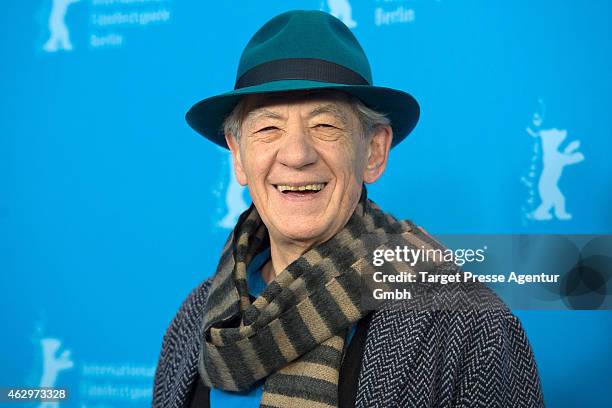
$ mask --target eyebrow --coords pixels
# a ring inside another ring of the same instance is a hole
[[[348,119],[346,113],[333,104],[326,104],[317,107],[311,111],[308,115],[309,118],[311,118],[321,114],[325,114],[327,113],[332,115],[339,119],[344,125],[348,124]]]
[[[307,118],[312,118],[319,115],[324,114],[330,114],[342,121],[342,123],[346,125],[348,123],[348,119],[345,112],[338,108],[336,105],[330,103],[322,105],[316,107],[308,113]],[[247,114],[245,120],[256,120],[262,118],[266,118],[277,119],[281,120],[286,118],[282,115],[265,108],[260,108],[252,111]]]
[[[251,120],[258,119],[262,117],[267,117],[277,119],[281,119],[284,117],[283,116],[270,110],[264,108],[260,108],[252,111],[247,114],[245,120],[249,119]]]

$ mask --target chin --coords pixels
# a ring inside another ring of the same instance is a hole
[[[320,237],[324,236],[326,228],[322,225],[316,225],[309,221],[307,216],[302,222],[295,219],[295,218],[287,222],[281,223],[277,230],[285,239],[289,240],[302,242],[307,241],[315,241]]]

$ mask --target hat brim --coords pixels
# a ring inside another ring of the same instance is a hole
[[[303,80],[280,80],[243,88],[201,100],[192,106],[186,114],[185,118],[187,122],[195,131],[223,148],[228,148],[222,127],[223,122],[239,101],[241,97],[248,95],[296,91],[303,90],[330,89],[342,91],[357,97],[368,107],[386,115],[390,119],[392,128],[394,133],[391,147],[396,146],[413,130],[417,123],[420,115],[420,107],[416,100],[408,93],[390,88],[365,85],[351,85]]]

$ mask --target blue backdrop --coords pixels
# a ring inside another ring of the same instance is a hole
[[[392,153],[385,177],[369,189],[371,198],[398,217],[409,218],[432,233],[573,233],[608,234],[612,232],[612,191],[611,130],[612,86],[611,3],[607,1],[534,0],[490,1],[411,0],[327,1],[312,0],[284,1],[62,0],[2,1],[0,89],[0,250],[2,334],[0,341],[0,386],[67,386],[72,392],[70,401],[60,405],[86,407],[149,406],[152,378],[165,329],[188,292],[213,272],[222,245],[238,214],[249,204],[248,193],[234,182],[227,153],[199,136],[184,123],[184,113],[196,100],[231,89],[239,56],[253,32],[271,17],[290,8],[321,9],[337,15],[350,26],[369,56],[376,84],[407,90],[421,103],[422,117],[415,131]],[[532,343],[549,407],[612,407],[611,347],[612,315],[611,311],[517,311]]]

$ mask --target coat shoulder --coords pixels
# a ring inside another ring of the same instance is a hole
[[[184,300],[169,325],[163,337],[161,350],[155,372],[153,390],[153,407],[180,407],[187,399],[197,375],[197,358],[201,342],[200,335],[200,328],[205,304],[211,284],[213,278],[208,278],[193,289]]]
[[[541,387],[533,353],[520,321],[496,294],[480,283],[463,284],[443,285],[421,291],[421,298],[393,303],[374,311],[366,340],[359,381],[358,406],[380,406],[501,407],[543,407]],[[448,272],[454,269],[448,266]]]

